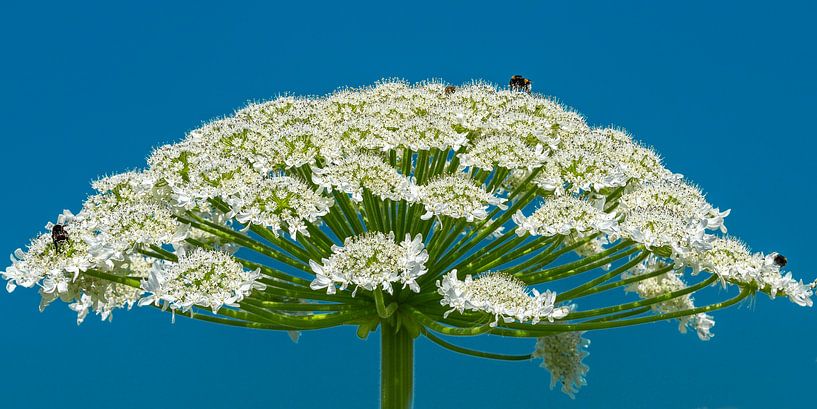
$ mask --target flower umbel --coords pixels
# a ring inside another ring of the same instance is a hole
[[[561,390],[573,399],[580,388],[587,384],[585,377],[590,368],[581,361],[590,354],[586,351],[590,341],[582,337],[582,332],[566,332],[538,338],[535,350],[532,356],[543,360],[541,366],[547,369],[551,374],[551,390],[557,383],[561,383]]]
[[[432,180],[426,185],[415,187],[415,195],[425,207],[426,211],[420,218],[425,220],[437,216],[446,216],[454,218],[463,218],[468,222],[485,219],[488,215],[487,210],[489,206],[496,206],[504,211],[508,207],[504,205],[505,199],[494,196],[462,173],[456,176],[445,176]]]
[[[484,312],[494,316],[494,321],[490,324],[495,327],[501,318],[506,323],[515,322],[530,322],[534,325],[543,319],[552,322],[557,319],[563,319],[569,314],[569,307],[555,307],[555,300],[556,294],[549,290],[541,293],[535,288],[529,293],[523,282],[510,275],[499,272],[494,273],[490,272],[476,278],[469,275],[462,281],[457,278],[457,270],[451,270],[441,281],[437,282],[438,292],[443,296],[439,303],[452,308],[443,315],[446,317],[455,310],[463,314],[466,310]]]
[[[517,226],[516,231],[517,235],[522,236],[528,232],[533,235],[547,236],[576,234],[580,237],[599,232],[614,236],[618,233],[618,225],[615,213],[606,213],[592,206],[589,202],[568,195],[549,198],[531,216],[525,217],[521,210],[516,212],[512,218]]]
[[[443,348],[477,357],[515,361],[538,357],[571,398],[585,383],[586,332],[676,319],[682,332],[693,329],[701,340],[711,339],[715,313],[760,292],[810,308],[816,281],[806,284],[784,269],[789,260],[777,252],[753,252],[737,238],[726,235],[725,218],[730,214],[709,203],[701,188],[664,167],[660,155],[619,128],[591,128],[579,113],[521,87],[499,88],[480,81],[455,86],[433,81],[414,84],[390,79],[369,87],[341,89],[325,97],[286,96],[250,105],[189,132],[182,141],[157,148],[149,156],[146,169],[107,176],[92,183],[93,191],[75,214],[67,210],[11,256],[11,265],[0,273],[9,293],[18,287],[39,288],[41,310],[59,299],[77,314],[77,323],[93,313],[108,321],[116,309],[153,305],[170,314],[232,327],[285,331],[294,339],[313,330],[348,325],[362,338],[379,330],[383,352],[383,408],[407,409],[411,401],[413,339],[423,335]],[[534,354],[514,356],[457,346],[456,337],[480,335],[536,339]],[[624,298],[635,292],[639,301]]]
[[[426,273],[425,264],[428,256],[419,234],[412,239],[407,233],[403,242],[395,243],[394,233],[384,234],[377,231],[360,236],[347,238],[343,247],[332,246],[333,254],[327,259],[322,259],[320,264],[312,260],[308,261],[316,277],[309,286],[314,290],[326,289],[328,294],[335,294],[337,284],[343,291],[350,285],[354,285],[353,297],[359,288],[372,291],[379,287],[391,294],[394,290],[392,284],[399,283],[415,292],[421,291],[415,279]]]
[[[238,303],[255,289],[262,290],[267,287],[256,280],[261,276],[260,271],[247,271],[226,253],[201,249],[197,249],[188,255],[182,255],[177,262],[156,262],[148,278],[143,281],[143,289],[149,294],[139,301],[140,305],[156,304],[186,313],[195,305],[209,308],[216,313],[225,305],[238,308]]]

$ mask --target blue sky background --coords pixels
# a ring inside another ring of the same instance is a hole
[[[323,94],[345,85],[365,85],[387,76],[415,81],[439,77],[455,84],[477,78],[504,84],[512,73],[530,77],[536,91],[557,97],[586,115],[592,125],[620,125],[663,154],[669,167],[704,187],[712,204],[734,209],[727,226],[758,250],[778,250],[788,256],[791,269],[811,281],[817,272],[814,251],[814,111],[817,106],[816,6],[809,2],[687,2],[683,5],[653,5],[658,2],[450,1],[363,4],[298,2],[298,6],[202,2],[180,5],[143,1],[131,5],[4,2],[0,7],[0,153],[2,231],[0,252],[11,253],[64,208],[77,210],[98,175],[140,167],[151,148],[178,139],[205,120],[231,112],[250,100],[271,98],[280,93]],[[40,314],[36,291],[20,289],[12,295],[0,294],[0,407],[9,408],[83,407],[88,408],[187,407],[210,408],[374,408],[378,399],[379,338],[359,341],[351,328],[305,334],[296,346],[285,334],[234,329],[181,320],[172,326],[168,316],[147,310],[117,313],[111,325],[90,317],[80,328],[65,305],[57,304]],[[589,382],[574,401],[548,387],[549,374],[534,362],[504,363],[459,356],[421,340],[417,346],[416,407],[583,408],[792,408],[813,406],[817,374],[817,317],[814,310],[759,296],[756,305],[717,312],[716,338],[706,343],[678,334],[675,324],[664,323],[592,334]],[[524,352],[532,345],[494,340],[484,344]]]

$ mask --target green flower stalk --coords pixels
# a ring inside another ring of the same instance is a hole
[[[366,89],[345,89],[320,98],[283,97],[252,105],[193,131],[180,143],[160,147],[149,156],[147,169],[109,176],[93,183],[94,192],[76,214],[66,210],[24,249],[13,252],[11,265],[2,274],[10,293],[18,286],[39,288],[42,309],[59,298],[77,313],[78,324],[91,312],[110,320],[115,309],[137,305],[227,326],[286,331],[295,338],[300,332],[339,326],[355,326],[361,339],[378,330],[382,343],[382,408],[399,409],[412,407],[414,339],[424,337],[444,348],[481,358],[518,361],[540,358],[555,384],[572,397],[586,383],[588,332],[672,319],[704,341],[712,337],[713,313],[760,292],[811,307],[814,283],[806,284],[781,271],[787,260],[779,253],[753,253],[738,239],[727,235],[723,219],[730,213],[711,206],[698,188],[663,167],[658,155],[618,129],[591,129],[578,114],[523,88],[499,89],[481,82],[455,87],[433,82],[414,85],[389,80]],[[532,352],[526,356],[474,350],[458,345],[457,337],[485,335],[532,338]],[[694,303],[695,295],[711,290],[721,301],[701,306]]]

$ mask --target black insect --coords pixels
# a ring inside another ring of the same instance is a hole
[[[510,78],[509,86],[512,90],[517,91],[531,93],[532,82],[528,79],[519,75],[515,75]]]
[[[444,94],[446,95],[450,95],[454,93],[456,91],[456,87],[454,86],[446,86],[444,90]]]
[[[68,233],[63,225],[59,224],[55,224],[51,230],[52,239],[54,243],[55,249],[59,254],[60,250],[60,244],[68,243],[69,237]]]
[[[781,254],[776,254],[773,260],[774,264],[775,264],[780,267],[782,267],[786,266],[787,262],[787,258]]]

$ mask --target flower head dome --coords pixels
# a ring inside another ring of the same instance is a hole
[[[264,172],[282,168],[295,168],[312,163],[320,154],[323,143],[328,137],[328,129],[325,125],[323,113],[327,108],[326,100],[299,98],[286,96],[272,101],[251,105],[236,113],[235,119],[247,124],[248,131],[232,134],[238,137],[237,142],[247,146],[241,149],[233,149],[246,153],[248,160],[252,162],[254,167]],[[234,146],[236,142],[229,142]]]
[[[178,207],[188,210],[204,204],[208,199],[230,197],[248,186],[253,186],[263,179],[264,174],[254,169],[251,163],[237,155],[226,155],[211,148],[204,140],[192,138],[175,145],[167,145],[156,149],[148,160],[151,167],[150,171],[157,180],[169,186]]]
[[[161,202],[138,196],[129,199],[123,194],[106,193],[92,196],[87,200],[78,216],[87,221],[89,231],[80,237],[89,245],[88,251],[96,262],[106,265],[108,270],[118,261],[122,261],[127,254],[135,252],[139,247],[160,246],[167,244],[177,244],[188,236],[190,226],[179,222],[173,215],[173,209]]]
[[[272,101],[256,103],[190,131],[181,142],[153,150],[145,170],[112,175],[93,182],[94,192],[75,215],[66,211],[24,250],[18,248],[3,275],[8,292],[19,286],[39,288],[41,309],[60,299],[83,321],[91,312],[110,320],[115,309],[152,305],[199,320],[239,327],[287,331],[291,333],[353,324],[362,338],[379,326],[383,342],[385,397],[409,398],[411,341],[421,335],[443,347],[470,355],[517,361],[538,357],[551,374],[551,382],[572,397],[585,382],[587,341],[582,332],[677,318],[680,331],[694,330],[702,340],[711,339],[714,320],[708,313],[735,304],[757,292],[786,297],[800,306],[811,306],[814,287],[781,270],[788,260],[778,253],[751,253],[743,243],[725,234],[724,218],[730,213],[711,206],[701,191],[664,167],[658,154],[616,128],[590,128],[582,116],[547,97],[480,82],[454,86],[435,81],[413,85],[400,80],[387,80],[369,87],[343,89],[324,97],[281,96]],[[509,355],[457,345],[457,337],[479,334],[538,339],[531,355]],[[723,286],[740,286],[737,296],[711,285],[719,277]],[[707,277],[688,287],[686,277],[704,271]],[[634,292],[642,301],[614,300]],[[697,307],[694,300],[720,299]],[[590,308],[573,310],[577,299]]]
[[[659,157],[651,150],[636,143],[624,132],[613,129],[594,129],[594,130],[560,139],[548,161],[534,182],[545,190],[554,191],[559,194],[565,186],[572,192],[589,191],[602,191],[609,188],[624,187],[630,180],[645,181],[667,177],[671,173],[664,168]]]
[[[112,194],[120,200],[130,201],[139,200],[145,200],[160,201],[165,198],[161,187],[157,185],[155,178],[150,174],[146,172],[141,172],[131,171],[105,177],[97,180],[92,183],[92,187],[100,194]]]

